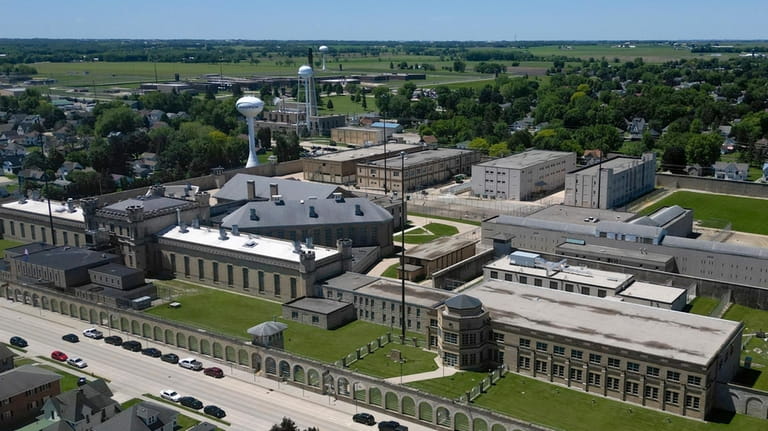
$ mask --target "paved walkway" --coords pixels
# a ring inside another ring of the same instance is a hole
[[[433,379],[448,376],[455,374],[458,370],[452,367],[443,367],[441,359],[436,355],[434,359],[438,367],[437,370],[421,373],[395,377],[384,379],[386,382],[394,384]]]

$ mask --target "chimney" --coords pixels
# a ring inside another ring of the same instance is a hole
[[[309,217],[313,218],[317,218],[318,216],[318,215],[315,210],[315,207],[313,206],[309,206]]]
[[[258,221],[259,220],[259,216],[257,215],[256,210],[255,208],[251,208],[250,211],[250,220]]]
[[[255,200],[256,195],[255,190],[255,180],[248,180],[247,183],[247,198],[250,202],[251,201]]]
[[[239,236],[239,227],[237,224],[233,224],[232,227],[232,235],[235,236]]]
[[[310,237],[307,237],[305,241],[306,245],[306,246],[308,249],[312,249],[314,248],[313,243],[313,239],[310,235]]]
[[[192,225],[194,229],[200,229],[200,223],[198,218],[195,218],[193,221]]]
[[[186,233],[187,229],[185,223],[182,221],[181,216],[181,212],[180,208],[176,208],[177,220],[177,224],[179,227],[179,231],[182,233]]]
[[[358,216],[363,216],[364,214],[361,208],[361,205],[359,204],[355,204],[355,215]]]
[[[278,184],[276,183],[271,183],[269,184],[270,196],[277,195],[279,194],[278,189]]]
[[[220,226],[219,231],[219,235],[218,239],[221,240],[227,240],[228,238],[224,227],[222,226]]]
[[[72,198],[68,198],[66,202],[67,210],[69,213],[73,213],[76,211],[74,207],[74,202]]]

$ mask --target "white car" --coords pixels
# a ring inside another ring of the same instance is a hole
[[[83,335],[86,337],[95,339],[99,339],[103,338],[103,333],[97,329],[95,328],[89,328],[83,331]]]
[[[175,390],[170,389],[166,389],[162,391],[161,392],[161,398],[175,402],[179,401],[181,397],[182,396],[175,391]]]
[[[180,367],[189,369],[197,371],[201,369],[202,369],[202,363],[194,358],[189,357],[191,358],[184,358],[180,360],[179,360],[178,364]]]
[[[72,357],[67,360],[67,364],[78,368],[83,368],[87,367],[87,363],[81,358],[79,357]]]

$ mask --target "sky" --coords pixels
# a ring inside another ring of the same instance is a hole
[[[768,39],[768,1],[764,0],[637,0],[633,1],[619,0],[527,0],[390,0],[379,2],[340,0],[251,0],[187,1],[169,0],[35,0],[31,2],[0,0],[0,13],[4,18],[0,30],[0,38],[171,39],[316,40],[320,41],[353,40],[495,41],[570,40],[708,40]]]

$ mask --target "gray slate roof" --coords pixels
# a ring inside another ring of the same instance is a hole
[[[62,379],[58,374],[43,368],[31,365],[24,365],[19,367],[0,373],[0,400],[4,400],[22,393],[32,388],[38,387],[44,384],[54,382]]]
[[[63,269],[71,269],[83,266],[93,266],[101,262],[105,264],[115,260],[117,256],[113,254],[94,251],[76,247],[69,247],[65,246],[41,250],[27,255],[23,254],[15,256],[14,259],[21,260],[25,260],[30,263],[37,264],[52,268]]]
[[[122,277],[132,275],[138,273],[143,273],[143,271],[138,269],[130,268],[126,266],[114,263],[110,263],[89,270],[90,272]]]
[[[85,419],[83,412],[87,410],[89,414],[93,415],[106,409],[115,408],[119,411],[119,403],[111,399],[112,393],[104,381],[100,379],[98,379],[76,389],[68,391],[50,399],[56,408],[58,414],[64,421],[77,422]],[[108,415],[113,412],[107,412]]]
[[[92,431],[150,431],[161,428],[166,424],[173,422],[177,418],[177,413],[174,409],[167,408],[158,404],[145,401],[132,406],[128,409],[119,413],[107,421],[94,427]],[[140,416],[151,417],[155,417],[156,421],[149,426]]]
[[[279,333],[287,329],[288,325],[281,322],[267,321],[250,328],[246,331],[251,335],[261,337],[265,337],[274,335]]]
[[[656,211],[648,217],[656,222],[658,226],[663,226],[674,219],[685,213],[686,211],[685,209],[677,205],[673,205],[671,206],[662,208]]]
[[[332,197],[333,192],[344,192],[340,187],[333,185],[316,183],[253,175],[243,174],[237,174],[232,178],[213,196],[219,200],[235,201],[247,199],[247,180],[254,180],[256,198],[262,200],[269,200],[271,196],[270,193],[270,183],[278,184],[278,193],[283,196],[283,200],[297,200],[306,199],[311,196],[315,196],[319,199],[326,199]]]
[[[450,308],[460,310],[468,310],[480,307],[482,307],[481,301],[473,297],[463,294],[459,294],[445,301],[445,304]]]
[[[182,199],[171,198],[156,196],[144,196],[137,198],[132,198],[117,202],[101,209],[106,210],[127,213],[126,208],[133,206],[142,206],[144,212],[148,212],[157,210],[170,209],[184,206],[190,204],[190,202]]]
[[[307,200],[303,204],[297,201],[285,201],[281,204],[263,201],[259,202],[249,202],[223,219],[222,226],[231,229],[232,225],[238,225],[240,229],[287,226],[324,225],[328,224],[343,225],[363,222],[368,223],[378,221],[384,222],[392,220],[392,215],[381,207],[364,198],[347,198],[340,202],[333,199],[319,199]],[[258,220],[251,220],[251,209],[255,210]],[[356,205],[359,205],[363,215],[356,215]],[[310,207],[314,207],[316,217],[310,217]]]

